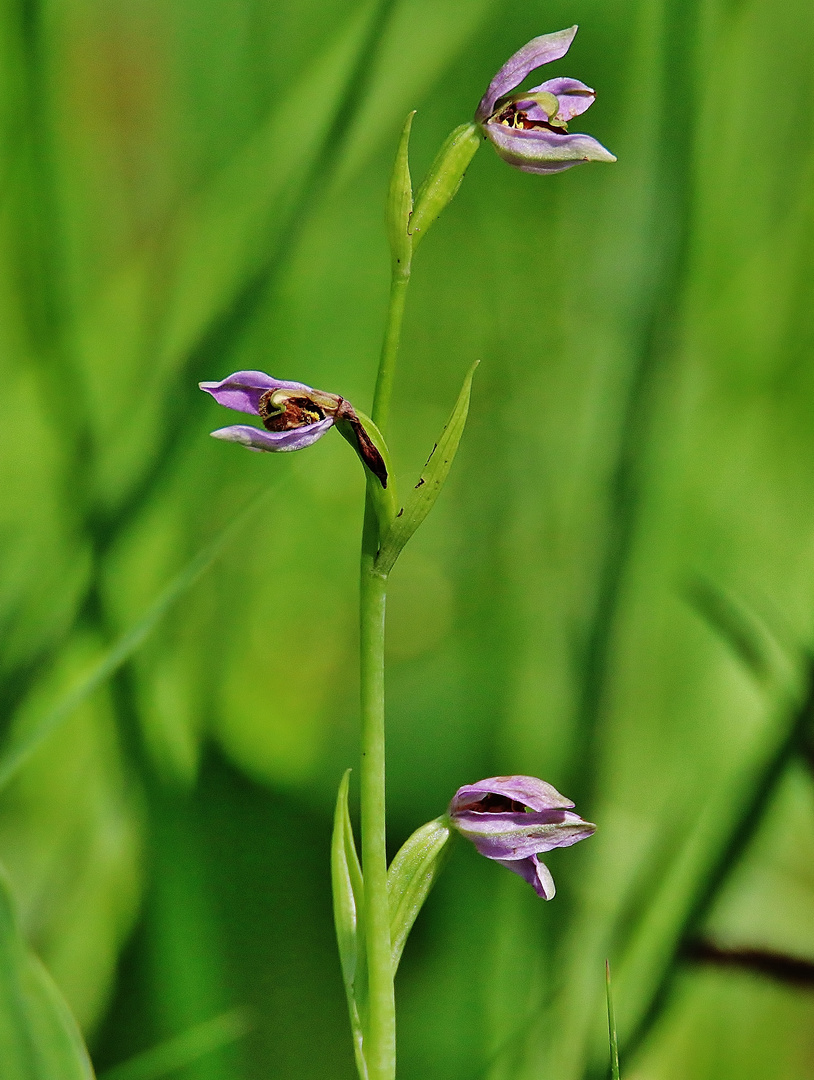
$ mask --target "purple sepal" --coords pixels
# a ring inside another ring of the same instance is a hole
[[[577,814],[563,810],[547,810],[540,812],[478,812],[467,810],[454,815],[455,825],[459,832],[472,841],[481,855],[496,860],[514,860],[526,858],[533,854],[563,847],[568,847],[593,834],[596,826],[583,820]]]
[[[543,65],[558,59],[567,53],[578,29],[576,25],[564,30],[537,37],[518,50],[501,68],[492,80],[476,111],[476,121],[485,122],[492,115],[496,102],[516,87],[530,72]]]
[[[238,371],[218,382],[199,382],[200,389],[210,394],[222,406],[238,411],[259,415],[259,400],[266,391],[279,389],[312,393],[312,388],[298,382],[278,380],[261,371]]]
[[[544,129],[519,130],[495,123],[485,124],[485,132],[496,148],[500,156],[508,163],[524,171],[535,173],[548,173],[562,171],[583,162],[590,161],[614,162],[616,158],[593,137],[583,134],[560,134]]]
[[[556,893],[556,887],[552,876],[546,865],[535,856],[525,859],[512,861],[504,860],[494,860],[506,868],[522,877],[525,881],[533,887],[538,896],[546,900],[552,900]]]
[[[519,802],[538,812],[553,809],[573,809],[574,803],[560,794],[553,786],[535,777],[520,775],[490,777],[471,785],[465,785],[457,790],[450,807],[450,814],[469,807],[475,802],[481,800],[487,795],[499,795],[507,799]]]
[[[235,425],[219,429],[211,433],[214,438],[238,443],[253,450],[271,452],[282,452],[295,451],[311,445],[326,433],[335,421],[332,416],[314,424],[281,432],[274,432],[248,425]]]

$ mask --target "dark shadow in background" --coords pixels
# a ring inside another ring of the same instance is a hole
[[[174,1080],[238,1077],[243,1080],[275,1077],[308,1080],[354,1078],[355,1072],[333,930],[329,862],[330,822],[306,806],[249,780],[215,751],[209,752],[194,792],[166,792],[153,809],[150,885],[138,927],[121,962],[116,994],[94,1046],[94,1060],[98,1073],[225,1010],[236,1007],[244,1012],[252,1029],[240,1044],[215,1051],[195,1065],[172,1073]]]

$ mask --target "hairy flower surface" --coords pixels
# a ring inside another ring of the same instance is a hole
[[[502,158],[510,164],[526,172],[539,173],[559,172],[585,161],[616,161],[615,156],[589,135],[568,132],[568,122],[588,109],[596,97],[594,90],[577,80],[563,77],[551,79],[526,91],[511,93],[530,72],[565,55],[570,47],[578,28],[574,26],[568,29],[534,38],[513,55],[495,75],[477,109],[475,118]]]
[[[547,900],[552,899],[556,891],[553,879],[547,867],[539,859],[537,855],[555,848],[570,846],[594,833],[596,826],[572,812],[574,804],[545,782],[531,776],[516,775],[493,777],[459,788],[453,798],[448,811],[451,823],[459,832],[472,842],[481,854],[519,875],[533,887],[539,896]]]
[[[231,425],[212,432],[214,438],[239,443],[255,451],[284,452],[302,449],[316,442],[335,424],[349,430],[360,457],[386,488],[387,471],[382,457],[353,407],[341,396],[312,388],[302,383],[275,379],[264,372],[250,370],[237,372],[218,382],[201,382],[198,387],[211,395],[220,405],[233,410],[258,416],[264,424],[262,428],[246,424]]]

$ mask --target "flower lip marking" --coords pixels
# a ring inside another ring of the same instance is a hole
[[[458,812],[469,811],[480,813],[505,813],[509,812],[522,813],[531,810],[523,803],[495,792],[490,792],[481,799],[460,804],[456,808]]]
[[[291,430],[317,423],[325,419],[326,413],[319,405],[305,397],[290,396],[281,390],[267,390],[258,400],[258,413],[266,430],[279,432]]]
[[[567,134],[567,125],[564,121],[557,122],[555,117],[550,117],[546,120],[531,119],[526,111],[518,108],[516,104],[511,103],[490,118],[490,122],[495,122],[510,128],[525,130],[545,129],[557,134]]]

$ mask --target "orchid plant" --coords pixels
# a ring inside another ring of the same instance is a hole
[[[521,876],[546,901],[556,894],[552,875],[537,856],[554,848],[568,847],[593,834],[595,826],[574,812],[574,804],[543,780],[523,775],[493,777],[458,788],[446,813],[420,828],[408,839],[388,868],[386,853],[384,652],[387,579],[403,548],[430,511],[449,473],[466,422],[474,368],[469,371],[450,417],[418,481],[404,501],[399,500],[385,440],[395,368],[413,256],[421,240],[455,194],[484,135],[504,161],[532,174],[559,172],[588,161],[614,162],[615,157],[590,135],[569,133],[567,124],[591,105],[595,92],[577,79],[553,78],[527,90],[516,89],[532,71],[567,54],[578,27],[536,37],[513,55],[494,76],[476,111],[474,122],[458,126],[443,144],[422,185],[414,195],[407,156],[413,113],[407,117],[398,148],[388,194],[386,216],[392,268],[390,302],[370,418],[339,395],[255,371],[239,371],[220,380],[199,385],[222,406],[258,418],[263,425],[239,424],[217,429],[212,436],[261,452],[287,452],[307,448],[335,426],[358,454],[367,476],[360,573],[361,809],[361,855],[359,859],[348,807],[349,769],[339,787],[332,845],[332,872],[335,924],[360,1080],[394,1080],[396,1067],[395,974],[408,934],[440,870],[454,831],[468,838],[481,854]]]

